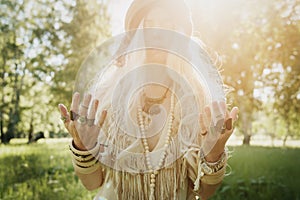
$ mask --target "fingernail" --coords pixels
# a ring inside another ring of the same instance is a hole
[[[58,104],[59,109],[60,109],[64,106],[62,104]]]
[[[226,128],[227,130],[231,130],[232,128],[232,118],[229,118],[226,122]]]

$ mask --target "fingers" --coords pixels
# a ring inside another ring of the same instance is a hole
[[[71,110],[77,113],[78,113],[79,109],[80,98],[80,94],[77,92],[75,92],[72,98],[72,101],[70,109]]]
[[[90,103],[92,97],[91,94],[86,94],[84,97],[83,101],[82,102],[79,107],[79,115],[82,116],[87,116],[88,110]]]
[[[233,126],[233,122],[232,118],[228,118],[225,122],[225,126],[226,130],[230,130],[228,131],[232,130]]]
[[[238,107],[234,107],[234,109],[233,107],[229,115],[231,119],[232,117],[233,121],[234,123],[238,118],[238,114],[239,110]]]
[[[209,126],[211,122],[212,118],[212,115],[211,110],[209,106],[206,106],[204,109],[205,115],[204,119],[207,120],[205,122],[207,126]]]
[[[202,114],[200,114],[200,121],[201,135],[203,135],[203,136],[207,134],[207,128],[204,121],[204,115]]]
[[[107,111],[105,110],[103,110],[99,119],[98,124],[99,127],[102,127],[103,124],[107,115]]]
[[[224,119],[225,115],[224,117],[224,110],[223,112],[221,108],[222,106],[220,105],[222,104],[216,101],[215,100],[212,104],[212,107],[214,116],[217,120],[217,121],[221,119]],[[223,102],[224,104],[226,103],[224,102]],[[225,107],[226,109],[226,104]]]
[[[201,133],[204,133],[211,126],[212,126],[218,131],[222,130],[221,134],[222,133],[224,133],[228,131],[231,131],[233,127],[233,122],[237,119],[237,115],[238,111],[237,107],[233,108],[230,113],[227,109],[227,106],[225,101],[214,101],[211,106],[211,107],[207,105],[204,109],[204,114],[200,114],[200,121]],[[217,122],[213,123],[213,119],[217,120],[215,121]]]
[[[90,111],[87,117],[89,118],[87,119],[95,119],[96,112],[98,107],[99,102],[96,98],[95,100],[93,100]]]
[[[89,127],[90,126],[94,125],[94,124],[96,112],[98,108],[99,101],[96,99],[94,100],[93,101],[91,105],[91,108],[89,112],[87,118]]]
[[[70,121],[70,117],[67,109],[63,104],[59,104],[58,106],[61,116],[62,121],[64,122],[65,126],[67,126]]]
[[[237,107],[234,107],[231,111],[229,115],[229,118],[225,121],[225,125],[227,132],[228,130],[230,134],[232,134],[233,128],[233,124],[238,118],[238,113],[239,111]]]
[[[220,108],[222,113],[225,114],[224,118],[227,119],[229,118],[229,113],[227,109],[227,106],[225,101],[221,101],[220,104]]]

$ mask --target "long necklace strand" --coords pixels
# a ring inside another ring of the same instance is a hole
[[[167,135],[166,140],[164,145],[164,149],[159,162],[158,166],[155,168],[151,165],[150,151],[146,136],[145,130],[145,126],[142,111],[143,113],[142,107],[140,104],[138,107],[138,116],[139,126],[141,133],[142,137],[142,141],[144,148],[146,157],[146,161],[148,169],[151,171],[150,180],[150,195],[149,200],[154,200],[155,198],[155,187],[156,175],[158,174],[158,170],[162,168],[164,162],[167,155],[167,149],[170,143],[170,141],[172,130],[172,126],[174,118],[174,94],[171,95],[170,111],[168,123]]]

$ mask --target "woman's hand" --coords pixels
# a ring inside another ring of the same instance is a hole
[[[90,94],[85,95],[83,100],[80,104],[80,94],[76,92],[73,96],[70,111],[69,113],[68,110],[63,104],[59,104],[59,109],[61,114],[61,118],[64,122],[64,124],[70,135],[72,136],[75,147],[79,150],[85,150],[92,149],[96,144],[100,129],[103,124],[107,114],[106,110],[102,111],[101,115],[98,121],[94,120],[97,112],[99,101],[95,99],[91,103],[92,97]]]
[[[206,156],[205,155],[205,159],[209,162],[214,162],[218,160],[224,151],[226,143],[232,134],[234,129],[233,123],[238,119],[238,113],[239,111],[237,107],[231,108],[233,109],[229,112],[227,109],[226,103],[224,102],[212,102],[212,109],[208,105],[204,109],[204,113],[200,114],[200,120],[201,134],[203,138],[203,145],[202,147]],[[215,124],[211,121],[215,118],[217,121]]]

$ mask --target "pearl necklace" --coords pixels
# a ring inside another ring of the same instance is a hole
[[[155,198],[154,194],[155,192],[155,185],[156,175],[158,174],[158,170],[162,167],[164,162],[167,155],[167,149],[170,143],[170,141],[172,130],[172,126],[174,118],[174,94],[172,94],[171,97],[171,102],[169,118],[168,125],[167,135],[164,147],[164,150],[161,156],[158,166],[155,169],[152,165],[151,162],[149,146],[147,140],[145,130],[145,125],[144,123],[142,106],[140,104],[138,107],[138,116],[139,126],[142,137],[142,144],[143,142],[146,157],[146,161],[148,169],[151,171],[150,180],[150,195],[149,200],[154,200]]]

